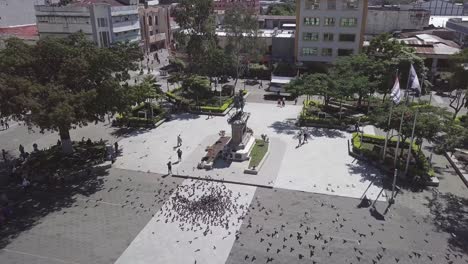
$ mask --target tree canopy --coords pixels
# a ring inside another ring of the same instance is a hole
[[[237,85],[237,81],[241,73],[241,69],[248,60],[252,60],[256,52],[257,46],[258,23],[253,9],[242,4],[236,4],[226,10],[224,20],[224,26],[228,39],[228,43],[226,50],[232,57],[236,74],[236,78],[235,82]]]
[[[271,5],[268,8],[266,15],[285,16],[295,16],[296,14],[296,10],[295,3],[293,2],[288,2],[286,3],[282,3]]]
[[[416,55],[414,49],[394,39],[388,34],[381,34],[371,40],[369,46],[364,49],[364,52],[372,62],[375,85],[376,90],[384,95],[383,99],[385,100],[390,91],[395,79],[395,74],[399,69],[400,81],[403,89],[405,89],[409,74],[410,65],[413,64],[420,80],[423,90],[427,90],[431,85],[428,80],[428,69],[425,67],[423,59]]]
[[[401,133],[402,133],[402,141],[404,141],[411,136],[414,117],[417,114],[415,133],[415,138],[419,140],[425,139],[431,141],[435,140],[439,132],[444,131],[449,127],[451,127],[452,121],[448,112],[444,109],[426,104],[411,104],[409,105],[401,104],[393,108],[390,124],[388,127],[388,120],[390,109],[390,101],[389,103],[373,111],[369,117],[372,123],[377,127],[385,131],[392,130],[398,131],[402,114],[403,114],[403,121]]]
[[[64,151],[72,152],[69,131],[78,126],[84,126],[91,122],[96,122],[104,119],[105,114],[125,111],[129,108],[128,91],[124,83],[129,77],[128,71],[137,69],[138,65],[134,61],[141,59],[141,52],[136,44],[118,44],[110,48],[99,48],[81,33],[77,33],[65,38],[47,38],[39,40],[36,45],[30,46],[18,39],[13,38],[6,41],[6,48],[0,51],[0,113],[1,117],[10,116],[23,121],[30,126],[34,125],[43,130],[59,131]]]
[[[185,47],[191,63],[190,67],[195,67],[200,64],[203,59],[206,52],[216,44],[215,25],[215,18],[213,14],[213,0],[181,0],[174,11],[174,16],[176,21],[179,25],[181,30],[180,34],[177,34],[177,39],[180,44]]]

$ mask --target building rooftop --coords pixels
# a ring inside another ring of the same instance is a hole
[[[100,4],[98,3],[108,4],[112,6],[125,6],[127,5],[117,0],[74,0],[73,2],[68,5],[75,6],[87,6],[93,4]]]
[[[282,38],[291,38],[295,37],[295,30],[284,30],[266,29],[262,29],[258,31],[258,37],[269,38],[275,37]],[[217,29],[216,31],[216,35],[219,36],[227,36],[227,32],[222,29]]]
[[[431,25],[431,24],[436,27],[444,27],[446,26],[446,22],[450,19],[456,18],[460,18],[463,20],[467,20],[468,18],[468,16],[431,16],[429,21],[429,25]]]
[[[16,36],[16,37],[20,38],[33,39],[37,37],[38,37],[38,30],[36,25],[34,24],[30,24],[32,25],[24,25],[18,26],[4,27],[0,28],[0,35]]]
[[[437,36],[428,34],[417,34],[411,37],[399,39],[398,40],[414,48],[417,54],[434,55],[452,55],[460,51],[460,47],[455,42],[448,40],[443,39]]]
[[[286,16],[268,15],[259,15],[257,19],[258,20],[260,21],[265,20],[296,20],[296,16]]]

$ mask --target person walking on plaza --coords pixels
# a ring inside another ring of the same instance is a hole
[[[5,129],[9,129],[9,124],[7,120],[5,120]]]
[[[262,80],[260,80],[259,86],[259,90],[261,88],[263,88],[263,84]]]
[[[119,151],[119,147],[118,142],[115,142],[114,145],[116,155]]]
[[[177,147],[183,146],[182,145],[182,139],[180,135],[180,133],[177,137]]]
[[[294,103],[296,106],[297,104],[298,98],[296,97],[295,96]]]
[[[2,150],[2,157],[5,162],[7,161],[6,152],[3,148]]]
[[[0,119],[0,123],[2,127],[3,130],[4,128],[4,120],[2,119]]]
[[[172,163],[170,160],[167,164],[168,171],[168,175],[172,175]]]
[[[303,134],[302,136],[302,131],[299,131],[298,138],[298,147],[302,145],[302,138]]]
[[[308,135],[307,131],[304,131],[303,134],[303,143],[308,143]]]
[[[23,158],[24,158],[25,152],[24,148],[20,143],[19,147],[20,157]]]
[[[280,108],[281,106],[282,102],[281,104],[281,99],[278,99],[277,104]]]
[[[283,96],[282,101],[282,106],[285,107],[285,98]]]
[[[182,158],[182,150],[179,148],[177,151],[178,158],[178,162],[180,162]]]

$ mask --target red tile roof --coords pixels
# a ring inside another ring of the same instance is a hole
[[[28,25],[18,26],[6,27],[0,28],[0,35],[12,35],[20,37],[36,37],[38,36],[38,32],[37,25],[33,24],[35,25]]]

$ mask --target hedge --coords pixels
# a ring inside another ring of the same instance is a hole
[[[121,126],[125,125],[131,127],[152,127],[157,123],[165,118],[167,113],[166,111],[162,111],[161,113],[151,119],[146,118],[122,116],[120,115],[117,116],[115,122],[114,120],[114,125],[119,126]]]
[[[200,109],[204,112],[222,113],[233,103],[234,98],[232,97],[225,101],[223,105],[219,107],[209,106],[201,106]]]
[[[364,155],[368,158],[377,160],[381,160],[381,153],[379,149],[374,147],[375,145],[384,146],[385,136],[380,136],[365,134],[362,135],[362,143],[361,140],[361,133],[355,132],[352,135],[352,142],[353,152]],[[408,170],[410,175],[414,175],[434,177],[435,175],[434,169],[431,167],[429,162],[426,158],[422,151],[419,151],[419,146],[415,143],[413,143],[412,148],[412,152],[416,159],[416,166],[410,166]],[[392,139],[388,142],[388,146],[396,146],[397,139]],[[398,168],[403,171],[406,164],[406,158],[404,163],[399,162]],[[400,148],[407,148],[409,143],[408,139],[405,143],[400,143]],[[385,164],[388,166],[393,166],[393,160],[390,164]]]
[[[222,113],[233,103],[234,99],[234,97],[231,97],[224,102],[222,106],[218,107],[214,106],[200,106],[200,108],[203,112]],[[246,90],[240,90],[240,91],[244,97],[247,93],[247,91]]]

